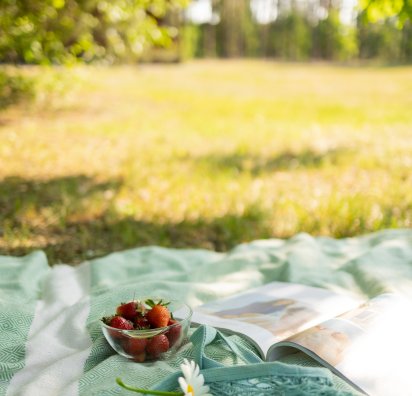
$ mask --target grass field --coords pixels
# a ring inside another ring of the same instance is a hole
[[[69,70],[26,70],[59,87],[54,93],[39,97],[35,105],[12,108],[0,114],[0,254],[20,255],[36,249],[45,249],[51,263],[75,263],[122,249],[153,244],[177,248],[198,247],[223,251],[239,243],[260,238],[289,237],[299,232],[338,237],[352,236],[385,228],[412,226],[412,67],[387,68],[345,67],[320,64],[287,64],[245,61],[206,61],[177,65],[103,68],[87,67]]]

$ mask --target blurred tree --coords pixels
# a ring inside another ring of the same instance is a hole
[[[300,61],[309,59],[311,52],[311,45],[312,47],[311,32],[312,28],[305,17],[297,10],[278,18],[274,22],[270,24],[270,31],[268,48],[271,55],[285,59],[296,60]]]
[[[412,21],[412,0],[360,0],[359,6],[362,11],[361,16],[363,21],[373,23],[384,20],[388,18],[394,18],[398,26],[399,27],[404,25],[407,21]]]
[[[30,100],[34,95],[34,88],[33,81],[25,78],[21,75],[17,74],[15,70],[11,72],[11,71],[0,69],[0,110],[19,102],[23,100]]]
[[[379,59],[390,63],[407,62],[412,62],[412,0],[362,0],[360,4],[361,13],[359,12],[357,20],[357,28],[359,40],[360,58],[367,59]]]
[[[399,60],[401,48],[400,47],[402,35],[402,31],[396,27],[394,22],[389,20],[385,20],[381,22],[365,24],[363,23],[359,24],[358,28],[359,48],[359,55],[361,59]]]
[[[404,25],[402,30],[401,49],[401,61],[406,62],[412,62],[412,19],[407,21],[406,21]]]
[[[325,19],[320,20],[313,30],[313,57],[328,60],[345,60],[350,59],[357,55],[357,48],[356,35],[355,35],[352,27],[343,25],[340,19],[338,10],[333,8],[329,8],[327,16]]]
[[[220,18],[220,22],[217,26],[217,50],[218,54],[224,57],[236,57],[257,55],[258,41],[256,33],[256,25],[253,20],[250,5],[250,0],[215,0],[212,2],[213,10]]]
[[[367,24],[361,22],[358,27],[359,55],[360,59],[377,59],[392,63],[402,62],[404,63],[412,61],[412,25],[410,21],[405,22],[401,29],[397,24],[396,19],[391,18],[385,20]]]
[[[201,40],[203,39],[202,32],[200,25],[190,24],[185,24],[182,28],[180,33],[182,38],[181,49],[181,55],[183,59],[199,58],[204,56],[203,47],[201,44]]]
[[[40,63],[40,64],[73,62],[79,59],[86,62],[101,59],[109,61],[138,59],[148,47],[155,45],[168,45],[177,34],[176,27],[160,23],[170,11],[185,6],[190,0],[1,0],[0,8],[0,61],[18,63]]]

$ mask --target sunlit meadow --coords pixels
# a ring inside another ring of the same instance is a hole
[[[175,65],[124,66],[111,68],[83,67],[69,69],[26,69],[26,73],[37,76],[44,89],[34,103],[3,111],[0,115],[0,253],[18,255],[37,249],[45,250],[51,262],[77,263],[89,258],[136,246],[157,245],[180,248],[194,247],[224,251],[242,242],[271,237],[286,238],[300,232],[337,237],[346,237],[392,227],[411,227],[412,220],[412,67],[348,67],[319,64],[293,64],[251,61],[204,61]]]

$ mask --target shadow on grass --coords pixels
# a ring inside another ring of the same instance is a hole
[[[316,168],[338,164],[342,161],[346,160],[348,156],[353,154],[353,150],[346,148],[338,148],[325,151],[306,150],[299,152],[285,151],[274,157],[267,157],[246,153],[236,153],[228,155],[212,155],[201,157],[197,159],[200,164],[204,164],[216,170],[232,170],[236,172],[248,172],[254,176],[257,176],[264,173],[297,169]]]
[[[116,179],[103,182],[98,182],[94,179],[84,175],[77,175],[45,180],[40,180],[26,179],[19,177],[9,177],[0,181],[0,216],[10,219],[18,223],[20,215],[28,210],[39,211],[45,208],[53,208],[56,215],[67,212],[67,210],[81,207],[90,198],[94,196],[111,192],[118,190],[122,183],[120,179]]]
[[[257,206],[249,206],[242,215],[228,214],[218,218],[181,221],[180,223],[143,221],[122,215],[115,211],[114,198],[116,193],[122,185],[121,180],[112,180],[101,182],[84,175],[72,176],[41,181],[18,178],[7,178],[0,182],[0,254],[11,255],[23,255],[40,248],[45,251],[51,264],[62,262],[72,264],[125,249],[141,246],[154,245],[178,248],[204,248],[219,251],[225,251],[242,242],[269,237],[270,232],[267,220],[268,216]],[[96,201],[101,209],[92,215]]]
[[[8,118],[2,118],[2,114],[0,112],[0,127],[6,126],[10,124],[11,122],[12,121]]]

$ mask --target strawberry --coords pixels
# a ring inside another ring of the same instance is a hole
[[[169,341],[170,347],[172,347],[180,338],[182,327],[179,323],[179,322],[173,319],[169,319],[168,326],[172,326],[166,334],[167,337]]]
[[[129,339],[125,340],[124,347],[125,352],[131,355],[136,356],[141,354],[145,352],[145,349],[148,342],[148,340],[144,338],[127,338]]]
[[[138,313],[142,313],[145,309],[143,305],[140,303],[136,301],[131,301],[126,303],[122,303],[118,306],[116,310],[116,314],[125,318],[132,321],[134,320]]]
[[[147,345],[146,348],[146,352],[151,355],[152,358],[156,358],[158,357],[169,349],[169,341],[165,334],[155,335],[152,339],[149,340]]]
[[[112,327],[123,330],[133,330],[133,323],[123,317],[119,316],[115,316],[107,318],[103,318],[103,322],[109,326]]]
[[[162,299],[158,303],[154,303],[152,300],[147,300],[146,302],[151,308],[151,310],[147,312],[146,317],[149,322],[151,327],[154,328],[166,327],[171,317],[170,311],[167,307],[168,303],[162,303]]]
[[[140,353],[133,356],[133,359],[135,362],[142,363],[146,360],[146,352],[144,351]]]
[[[145,316],[143,316],[137,315],[134,322],[136,330],[137,329],[148,329],[150,328],[150,324],[148,320]]]

